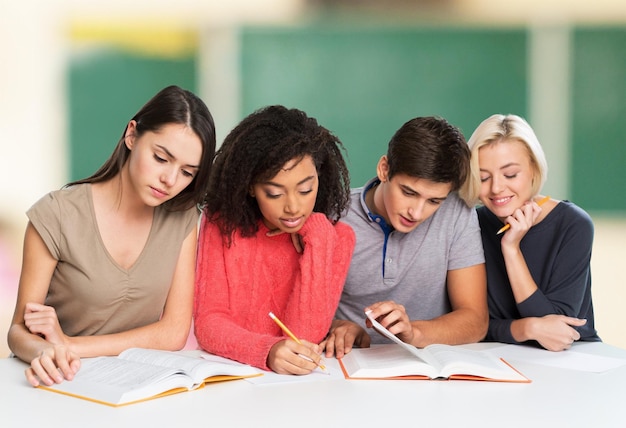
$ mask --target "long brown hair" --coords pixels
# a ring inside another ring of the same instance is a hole
[[[202,154],[198,171],[192,182],[176,196],[162,205],[170,211],[184,210],[198,204],[202,201],[208,183],[216,145],[215,126],[211,113],[203,101],[193,93],[173,85],[161,90],[154,96],[130,119],[136,121],[136,138],[147,132],[157,132],[164,126],[168,124],[184,124],[193,130],[198,136],[202,143]],[[66,187],[78,184],[105,182],[119,174],[130,155],[130,151],[125,143],[125,129],[111,156],[92,176],[66,184]]]

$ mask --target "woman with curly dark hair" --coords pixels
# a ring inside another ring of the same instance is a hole
[[[320,364],[321,349],[318,345],[327,334],[340,297],[355,243],[353,230],[338,220],[349,202],[349,174],[341,152],[343,147],[338,138],[302,111],[281,106],[268,106],[249,115],[228,135],[217,153],[207,191],[199,241],[194,317],[196,337],[200,346],[208,352],[282,374],[308,374]],[[272,311],[301,338],[301,343],[288,339],[269,316]]]

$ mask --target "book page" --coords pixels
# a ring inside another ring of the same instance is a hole
[[[147,398],[177,388],[190,389],[193,385],[193,381],[186,375],[177,370],[164,367],[147,365],[114,357],[100,357],[91,359],[83,359],[81,368],[72,381],[67,381],[47,387],[41,386],[42,388],[75,396],[114,405],[122,404]]]
[[[406,376],[424,376],[433,378],[438,376],[437,370],[421,359],[402,347],[395,344],[388,344],[386,345],[379,345],[369,348],[354,348],[341,359],[341,363],[349,377],[358,378],[380,378]]]
[[[193,379],[194,383],[194,388],[205,382],[210,377],[223,375],[240,377],[258,375],[261,371],[246,365],[214,355],[204,354],[200,357],[194,357],[182,355],[173,352],[149,349],[131,348],[121,353],[119,357],[127,360],[177,369],[183,371]]]
[[[450,345],[430,345],[423,349],[417,348],[400,340],[376,320],[367,312],[366,314],[374,329],[379,332],[428,365],[432,368],[430,378],[449,378],[454,375],[474,376],[494,380],[518,381],[527,382],[526,378],[506,363],[490,354]]]
[[[424,350],[419,349],[412,345],[401,341],[398,337],[393,334],[381,324],[377,320],[370,316],[370,310],[365,314],[372,324],[373,328],[381,334],[394,342],[399,345],[407,351],[414,355],[419,359],[434,367],[438,371],[441,369],[442,365],[439,361],[431,356],[428,352],[424,352]]]
[[[135,362],[122,360],[114,357],[101,357],[92,360],[84,361],[84,363],[76,376],[79,380],[83,382],[120,387],[131,389],[139,387],[146,384],[157,382],[162,379],[178,372],[177,370],[163,367],[153,367]]]
[[[201,364],[202,360],[198,358],[181,355],[173,352],[150,349],[138,348],[131,348],[120,353],[118,358],[131,361],[167,367],[191,372],[199,363]]]
[[[264,375],[264,371],[258,368],[219,356],[203,352],[200,356],[200,358],[208,363],[203,365],[205,368],[205,375],[211,372],[219,372],[218,374],[237,376],[246,378],[251,377],[255,377]],[[209,370],[209,363],[212,368]]]
[[[454,375],[466,375],[483,377],[488,379],[509,380],[517,380],[522,381],[527,379],[501,360],[488,353],[480,351],[465,349],[458,346],[436,344],[427,346],[425,350],[435,357],[441,364],[442,368],[440,373],[442,377],[448,378]]]

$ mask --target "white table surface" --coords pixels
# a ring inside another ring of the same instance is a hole
[[[24,378],[25,364],[14,358],[0,359],[0,424],[4,427],[138,427],[299,427],[509,427],[626,427],[626,365],[599,373],[554,367],[514,357],[517,347],[507,344],[508,361],[533,381],[529,384],[464,381],[384,381],[346,380],[336,375],[320,381],[256,385],[243,380],[211,384],[200,390],[183,393],[122,407],[115,408],[31,387]],[[626,359],[626,351],[603,343],[576,343],[570,352]],[[503,345],[482,343],[470,347],[489,350]],[[331,372],[338,370],[337,360],[326,360]]]

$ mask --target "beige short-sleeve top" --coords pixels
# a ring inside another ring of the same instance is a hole
[[[90,184],[81,184],[51,192],[43,197],[28,210],[27,215],[58,264],[53,274],[45,304],[55,307],[62,330],[69,336],[99,335],[119,332],[156,322],[160,318],[171,284],[182,243],[197,223],[198,212],[196,208],[178,212],[169,212],[159,206],[155,209],[152,226],[146,245],[134,265],[128,270],[121,268],[108,253],[103,243],[98,229],[94,210]]]

